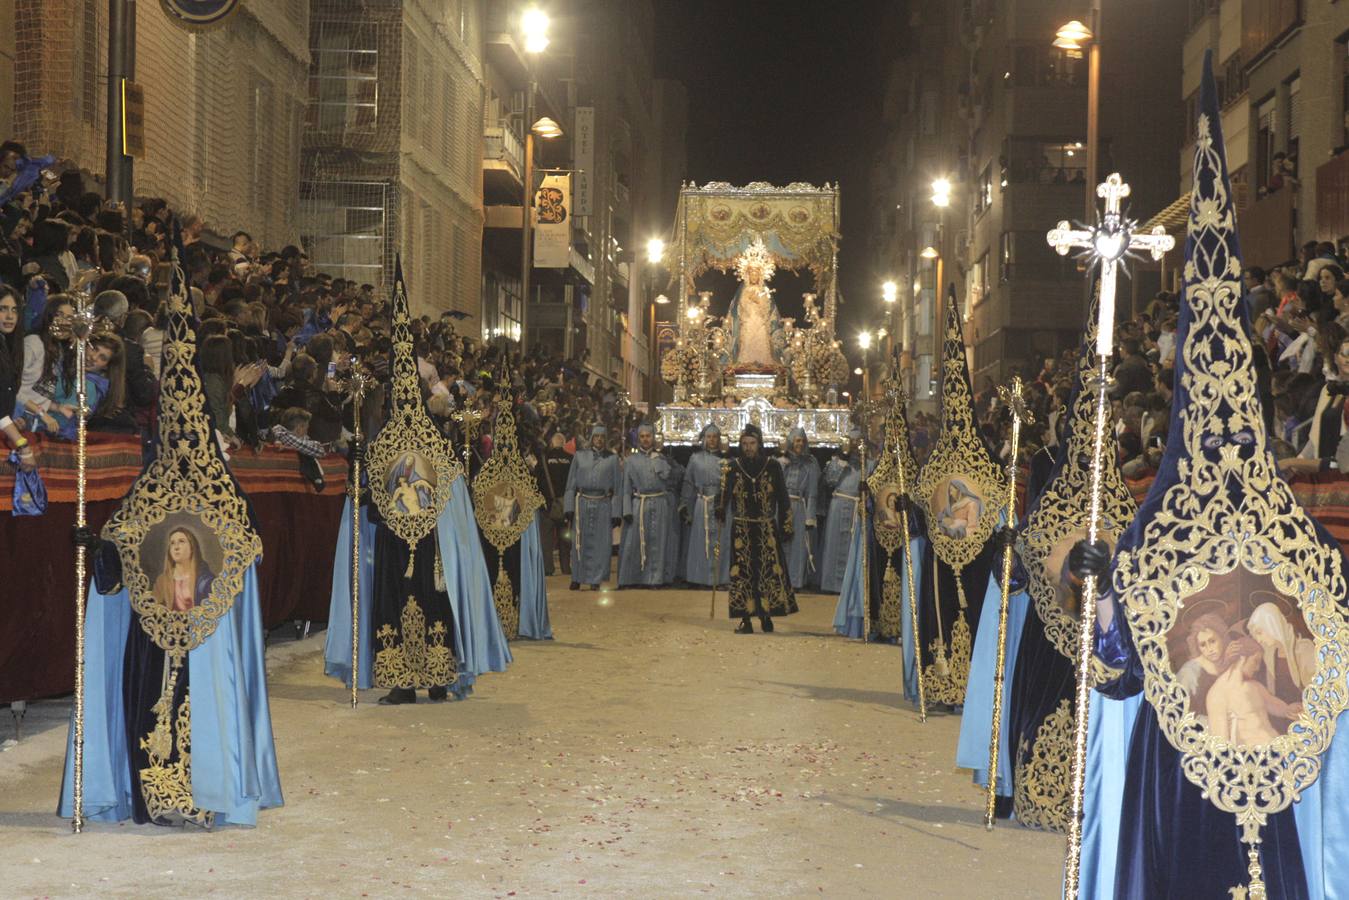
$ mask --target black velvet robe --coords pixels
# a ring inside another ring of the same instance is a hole
[[[409,554],[408,545],[384,523],[372,504],[371,515],[376,520],[372,615],[372,642],[375,655],[373,676],[376,687],[410,689],[447,687],[457,679],[457,667],[453,652],[455,623],[447,592],[436,586],[437,536],[434,530],[419,541],[412,578],[405,578]]]
[[[781,466],[761,453],[754,458],[740,457],[732,461],[727,475],[724,494],[718,507],[733,517],[732,556],[730,571],[729,614],[731,618],[788,615],[799,611],[786,566],[782,540],[791,528],[791,506]]]

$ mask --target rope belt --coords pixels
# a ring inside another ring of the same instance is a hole
[[[576,550],[576,555],[578,560],[583,558],[584,549],[582,545],[582,539],[583,529],[577,521],[573,527],[573,534]],[[610,500],[612,496],[611,492],[599,494],[589,494],[583,491],[577,491],[577,498],[594,502]]]
[[[805,530],[805,524],[803,521],[801,535],[804,541],[807,555],[807,561],[810,571],[815,571],[816,569],[811,542],[808,535]],[[788,499],[792,501],[800,501],[804,506],[806,498],[796,495],[789,495]]]
[[[640,549],[640,566],[645,572],[647,551],[645,510],[647,501],[656,498],[662,498],[667,496],[667,491],[658,491],[660,492],[644,493],[639,492],[634,495],[639,501],[638,514],[638,525]]]

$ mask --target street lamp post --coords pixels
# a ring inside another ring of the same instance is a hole
[[[524,49],[528,57],[529,80],[526,97],[523,173],[522,238],[521,258],[522,262],[521,288],[520,345],[522,355],[528,347],[528,330],[529,302],[532,261],[531,256],[533,183],[534,173],[533,168],[537,81],[533,59],[547,48],[549,41],[547,34],[550,19],[540,8],[532,7],[524,12],[521,18],[521,30],[524,41]]]
[[[657,363],[657,305],[669,302],[663,294],[657,294],[650,302],[650,316],[647,401],[649,414],[654,415],[656,388],[658,382]],[[646,246],[648,263],[651,267],[650,277],[652,281],[651,293],[655,293],[654,279],[656,278],[657,268],[663,260],[665,249],[665,243],[659,236],[649,239]]]
[[[897,305],[898,285],[892,280],[886,280],[882,286],[882,297],[889,322],[889,326],[887,330],[887,355],[893,358],[896,372],[898,372],[898,355],[899,349],[897,337],[898,323],[896,316],[898,311]]]

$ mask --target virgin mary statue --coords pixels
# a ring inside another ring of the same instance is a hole
[[[731,303],[727,316],[731,335],[731,366],[751,368],[780,368],[785,339],[781,320],[767,284],[774,274],[775,266],[771,254],[761,238],[757,238],[736,260],[736,273],[741,283]]]

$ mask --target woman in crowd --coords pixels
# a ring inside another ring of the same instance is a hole
[[[24,350],[24,337],[18,299],[14,289],[0,283],[0,430],[18,454],[20,467],[29,471],[36,467],[35,451],[13,420],[20,379],[23,370]]]
[[[49,298],[40,318],[36,332],[23,338],[23,364],[14,411],[15,416],[32,418],[52,406],[57,395],[68,392],[67,385],[72,382],[75,367],[73,339],[70,330],[70,322],[75,310],[74,303],[62,294]]]

